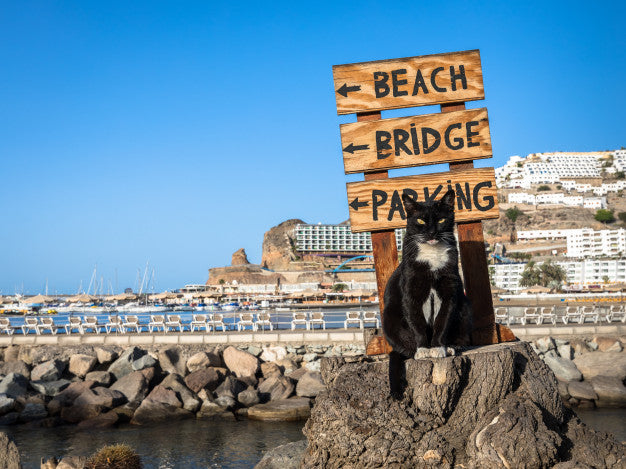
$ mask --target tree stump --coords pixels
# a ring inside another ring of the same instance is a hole
[[[388,361],[365,357],[349,364],[345,358],[322,359],[321,372],[328,389],[318,396],[304,431],[309,443],[301,463],[301,468],[454,468],[573,468],[577,467],[622,468],[626,463],[626,448],[610,435],[592,430],[585,426],[570,409],[565,408],[557,390],[557,382],[553,374],[525,342],[510,342],[472,349],[457,356],[434,359],[407,360],[405,364],[407,386],[402,400],[397,401],[388,396]]]

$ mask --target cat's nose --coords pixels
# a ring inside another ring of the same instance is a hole
[[[431,239],[426,242],[430,245],[434,245],[438,243],[439,241],[436,239]]]

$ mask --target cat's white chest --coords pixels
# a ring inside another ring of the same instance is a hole
[[[437,293],[435,289],[431,289],[429,294],[422,307],[422,312],[427,323],[433,326],[441,306],[441,299]]]
[[[427,263],[432,270],[438,270],[445,266],[449,259],[449,252],[448,247],[440,243],[435,245],[423,244],[418,244],[418,253],[415,261]]]

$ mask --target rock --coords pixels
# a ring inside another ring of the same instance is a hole
[[[179,346],[172,346],[159,351],[158,356],[159,362],[162,370],[167,373],[172,373],[184,376],[186,373],[186,360]]]
[[[626,388],[621,379],[615,377],[603,376],[597,376],[591,379],[591,384],[598,397],[598,406],[622,406],[626,405]]]
[[[55,469],[84,469],[87,459],[86,457],[82,456],[65,456],[59,463]]]
[[[266,378],[274,374],[282,374],[281,369],[274,363],[261,363],[260,367],[262,375]]]
[[[47,417],[48,415],[45,405],[38,403],[27,403],[24,407],[24,409],[20,412],[19,419],[22,422],[28,422],[42,419]]]
[[[254,468],[255,469],[299,469],[303,454],[307,446],[307,439],[279,446],[268,451]]]
[[[568,390],[568,382],[559,380],[557,382],[558,394],[565,400],[569,399],[571,397]]]
[[[626,354],[617,352],[597,352],[595,353],[587,353],[575,358],[574,363],[581,372],[585,380],[589,380],[597,376],[614,376],[621,380],[626,379]]]
[[[308,372],[319,372],[321,368],[321,362],[318,360],[315,361],[305,362],[303,368]]]
[[[48,404],[48,411],[50,415],[58,415],[63,407],[67,407],[72,405],[75,399],[79,397],[83,392],[96,386],[95,381],[89,381],[79,382],[81,381],[72,383],[66,388],[54,397]]]
[[[614,461],[609,467],[617,467],[626,460],[625,448],[606,434],[598,433],[584,426],[570,409],[564,407],[554,375],[525,342],[512,342],[475,348],[456,356],[432,359],[408,360],[404,363],[406,387],[401,398],[397,400],[388,395],[388,361],[362,357],[352,363],[343,358],[322,358],[321,371],[327,389],[318,395],[304,430],[309,443],[300,466],[308,468],[335,467],[452,467],[485,468],[551,467],[566,461],[583,466],[605,467],[609,464],[596,464],[597,460]]]
[[[564,381],[579,381],[582,379],[582,375],[574,363],[570,360],[556,356],[546,354],[543,358],[544,361],[555,374],[557,379]]]
[[[124,394],[117,390],[101,387],[93,387],[95,388],[85,390],[82,394],[75,399],[73,405],[82,405],[99,406],[103,408],[110,409],[125,404],[127,400]]]
[[[608,337],[594,336],[592,343],[597,344],[597,349],[602,352],[621,352],[622,348],[621,343],[618,338],[614,337]]]
[[[96,357],[91,356],[83,354],[77,354],[71,356],[69,362],[69,371],[76,376],[83,378],[92,370],[95,365],[97,361]]]
[[[5,394],[12,398],[17,398],[26,394],[29,382],[23,375],[15,373],[8,373],[0,382],[0,394]]]
[[[0,418],[0,425],[11,425],[15,424],[18,420],[19,416],[19,412],[9,412]]]
[[[584,353],[590,352],[589,351],[586,344],[584,340],[580,339],[573,339],[570,341],[570,345],[573,349],[574,353],[574,357],[578,357]]]
[[[111,386],[110,389],[119,392],[124,395],[128,403],[131,408],[137,408],[149,392],[149,382],[142,371],[136,371],[122,377]]]
[[[223,408],[214,402],[210,401],[203,401],[202,405],[200,409],[196,415],[199,418],[206,418],[215,416],[220,415],[224,412]]]
[[[123,352],[109,367],[108,370],[117,380],[130,373],[139,369],[133,366],[134,362],[147,355],[147,352],[136,347],[131,347]]]
[[[599,399],[591,384],[585,381],[579,382],[576,381],[568,383],[567,389],[570,396],[580,400],[581,399],[594,400]]]
[[[563,359],[571,360],[573,357],[573,352],[574,352],[570,344],[562,344],[557,346],[557,351],[560,357],[565,358]]]
[[[153,368],[157,364],[157,360],[149,354],[147,353],[136,360],[132,364],[132,369],[136,371]]]
[[[168,374],[163,380],[160,385],[175,392],[177,397],[183,404],[184,409],[194,413],[201,407],[201,401],[195,397],[195,393],[190,390],[186,385],[182,377],[177,374]]]
[[[66,363],[60,360],[54,359],[55,360],[50,360],[40,364],[34,367],[31,372],[31,381],[54,381],[59,380],[62,374],[66,367]]]
[[[588,342],[586,342],[586,345],[589,350],[594,351],[598,350],[598,345],[596,342],[592,341]]]
[[[276,363],[282,370],[284,374],[288,375],[290,373],[298,369],[299,368],[297,364],[292,360],[288,358],[282,358],[284,359],[277,360]]]
[[[193,355],[187,360],[186,367],[189,372],[192,373],[199,370],[207,368],[211,366],[220,366],[218,365],[212,365],[211,360],[208,353],[204,352],[200,352]]]
[[[282,421],[292,421],[305,420],[309,417],[311,412],[309,399],[303,398],[292,398],[273,401],[263,404],[256,405],[248,409],[248,418],[255,420]]]
[[[321,373],[317,372],[307,372],[299,379],[296,388],[296,392],[297,396],[306,397],[315,397],[321,392],[326,389],[326,387],[322,380]]]
[[[22,347],[14,345],[10,345],[4,349],[4,361],[7,362],[15,361],[19,359],[20,348]]]
[[[130,423],[141,425],[193,417],[193,413],[182,408],[182,404],[177,397],[175,392],[162,386],[157,385],[143,401],[136,411]]]
[[[254,345],[251,345],[246,348],[247,352],[253,355],[258,358],[259,358],[263,351],[263,349]]]
[[[112,374],[106,371],[91,371],[85,375],[85,381],[94,381],[97,385],[101,386],[108,387],[112,384],[114,378]]]
[[[53,397],[57,395],[71,384],[70,380],[63,379],[53,381],[31,381],[30,386],[38,392],[44,395]]]
[[[236,403],[235,399],[229,396],[220,396],[214,400],[214,403],[221,407],[223,411],[224,409],[229,410],[235,407]]]
[[[15,409],[16,403],[15,399],[14,399],[10,397],[5,394],[0,394],[0,415],[3,415]]]
[[[210,367],[208,368],[204,368],[191,372],[185,379],[185,383],[189,389],[196,393],[203,389],[206,389],[210,391],[214,391],[220,383],[223,375],[214,368]]]
[[[551,337],[547,336],[536,340],[535,342],[536,346],[539,351],[539,352],[544,353],[550,350],[555,350],[555,345],[554,341]]]
[[[304,367],[300,368],[299,368],[294,371],[290,373],[285,373],[285,375],[294,380],[299,380],[302,376],[308,372],[308,370]]]
[[[290,378],[280,375],[272,375],[261,383],[258,387],[258,391],[262,402],[287,399],[293,393],[295,388],[294,383]]]
[[[233,253],[231,261],[231,266],[234,266],[247,265],[251,263],[248,261],[246,253],[244,248],[241,248],[234,253]]]
[[[0,468],[5,469],[21,469],[21,460],[18,449],[13,441],[4,433],[0,431]]]
[[[260,403],[260,398],[258,392],[253,387],[249,387],[249,388],[245,390],[240,392],[237,396],[237,401],[242,405],[246,407],[250,407]]]
[[[257,357],[247,352],[239,350],[233,346],[229,346],[223,353],[223,359],[228,369],[235,374],[238,378],[243,377],[250,377],[254,378],[259,369],[259,361]]]
[[[95,350],[98,363],[103,364],[107,364],[112,362],[117,359],[118,353],[111,347],[96,347]]]
[[[81,429],[85,429],[104,428],[114,426],[118,422],[119,418],[118,414],[112,410],[101,414],[96,417],[86,420],[84,420],[78,423],[77,427]]]
[[[317,354],[315,353],[307,353],[302,356],[304,362],[309,362],[317,360],[319,358]]]
[[[215,395],[218,397],[226,396],[230,397],[234,399],[239,393],[247,389],[246,385],[232,376],[227,376],[222,384],[219,385],[215,390]]]
[[[273,346],[271,347],[264,347],[260,357],[262,361],[269,362],[275,362],[284,359],[287,355],[287,351],[285,347],[279,346]]]
[[[0,375],[6,376],[11,373],[15,373],[23,375],[25,378],[30,379],[31,374],[29,366],[22,360],[16,360],[5,362],[0,364]]]

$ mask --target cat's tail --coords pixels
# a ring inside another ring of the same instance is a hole
[[[392,351],[389,355],[389,379],[390,395],[397,400],[401,400],[406,386],[406,380],[404,363],[406,359],[402,354]]]

